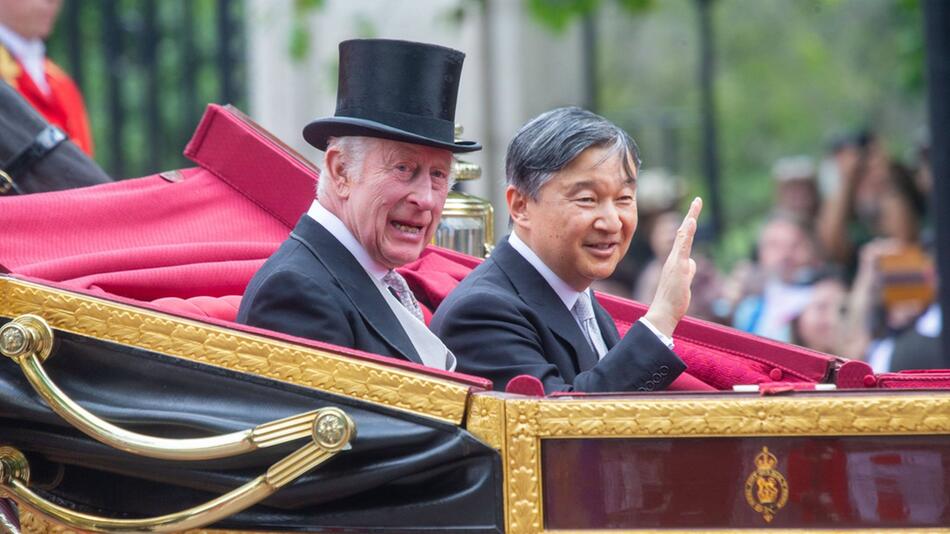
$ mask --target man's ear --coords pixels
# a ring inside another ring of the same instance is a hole
[[[506,198],[511,219],[514,226],[530,227],[530,219],[527,207],[531,199],[510,184],[506,189]]]
[[[349,196],[351,181],[343,152],[337,146],[331,146],[327,151],[325,155],[325,168],[337,197],[346,198]]]

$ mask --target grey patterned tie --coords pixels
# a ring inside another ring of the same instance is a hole
[[[588,291],[584,291],[579,296],[572,310],[573,315],[577,318],[591,347],[597,355],[599,359],[604,357],[607,352],[607,348],[595,317],[590,295]]]
[[[392,290],[399,302],[419,320],[424,322],[424,318],[420,307],[409,287],[405,279],[396,271],[390,270],[382,279]]]

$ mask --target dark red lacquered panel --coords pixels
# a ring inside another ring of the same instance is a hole
[[[920,527],[950,527],[950,436],[872,436],[850,437],[655,439],[556,439],[542,440],[542,475],[545,527],[549,529],[639,528],[737,528],[776,527],[783,528]],[[783,494],[788,498],[769,521],[749,503],[746,494],[747,481],[754,504],[777,504]],[[775,458],[774,473],[760,470],[754,461],[765,446]],[[783,477],[788,490],[780,484]]]

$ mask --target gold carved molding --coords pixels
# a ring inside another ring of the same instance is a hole
[[[8,278],[0,278],[0,316],[14,317],[29,313],[43,317],[53,328],[97,339],[140,348],[201,363],[300,385],[455,424],[462,423],[470,388],[466,385],[372,362],[361,361],[328,351],[305,347],[143,309]]]
[[[539,401],[538,437],[695,437],[771,435],[797,436],[920,434],[950,434],[950,394],[899,394],[891,392],[888,396],[833,394],[825,396],[763,397],[724,399],[707,398],[692,400],[669,399],[553,400]]]
[[[505,400],[502,395],[492,392],[474,393],[470,398],[468,416],[466,420],[466,429],[475,436],[493,448],[504,453],[506,440],[505,427]]]
[[[506,420],[508,436],[506,470],[506,478],[508,482],[506,525],[511,533],[531,533],[540,532],[543,524],[542,511],[540,450],[540,441],[538,437],[540,401],[509,401],[506,407]]]

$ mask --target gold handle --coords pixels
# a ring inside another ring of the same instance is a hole
[[[200,505],[180,512],[150,518],[136,519],[111,519],[80,513],[49,502],[28,489],[29,467],[25,457],[17,450],[10,447],[0,447],[0,493],[5,493],[21,506],[75,529],[94,532],[173,532],[202,527],[241,511],[261,501],[346,448],[356,432],[354,423],[340,408],[328,407],[316,411],[316,416],[311,427],[312,441],[271,466],[266,473],[222,496]]]
[[[0,327],[0,353],[16,361],[34,389],[58,415],[89,436],[112,447],[142,456],[171,460],[206,460],[230,457],[306,437],[309,433],[317,412],[313,411],[262,424],[250,429],[212,437],[187,439],[169,439],[145,435],[125,430],[98,417],[85,409],[60,390],[46,373],[42,364],[51,354],[53,345],[53,331],[42,318],[34,315],[23,315]]]

